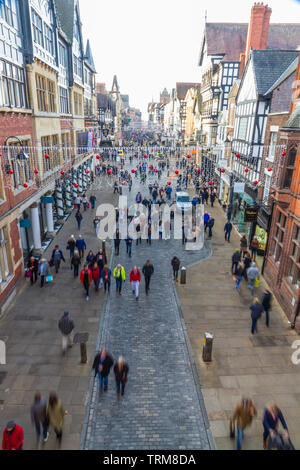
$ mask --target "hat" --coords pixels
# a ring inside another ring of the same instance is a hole
[[[16,423],[12,420],[8,422],[6,427],[9,429],[10,429],[14,428],[15,424]]]

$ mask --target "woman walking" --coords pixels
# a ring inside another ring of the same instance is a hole
[[[67,245],[66,249],[69,250],[70,250],[70,260],[73,257],[76,245],[76,240],[73,234],[67,241]],[[71,268],[72,270],[72,265]]]
[[[111,277],[111,271],[107,265],[105,265],[101,273],[101,277],[103,281],[104,287],[104,289],[105,293],[108,289],[108,293],[110,293]]]
[[[33,285],[36,281],[37,283],[39,265],[38,261],[35,257],[31,257],[27,265],[28,271],[26,271],[30,273],[29,277],[30,276],[31,285]]]
[[[123,266],[119,264],[118,264],[116,268],[114,269],[113,274],[113,275],[116,280],[116,294],[123,295],[121,294],[122,288],[122,283],[125,282],[125,271]]]
[[[94,264],[96,261],[96,256],[94,255],[92,250],[90,250],[88,254],[86,259],[86,263],[87,263],[90,270],[92,270],[94,266]]]
[[[100,285],[101,276],[101,272],[97,263],[96,261],[91,269],[92,273],[92,276],[94,281],[96,292],[98,292]]]
[[[41,259],[38,270],[41,277],[41,288],[44,286],[45,278],[50,275],[50,270],[48,262],[44,259]]]
[[[49,400],[47,408],[47,416],[49,423],[53,428],[60,445],[62,439],[64,424],[64,418],[67,413],[64,409],[61,400],[57,397],[56,393],[52,392],[49,397]]]
[[[118,256],[119,254],[120,240],[120,236],[119,229],[116,229],[115,237],[114,239],[115,255]]]
[[[289,437],[288,428],[285,420],[281,411],[275,403],[271,403],[266,406],[264,413],[263,420],[264,433],[263,434],[263,448],[266,449],[267,447],[267,440],[270,435],[271,439],[275,434],[277,428],[279,420],[283,427],[286,439],[290,438]]]
[[[74,271],[74,277],[78,277],[79,271],[79,266],[81,263],[81,258],[77,249],[76,251],[75,249],[74,254],[71,260],[71,269],[73,265]]]
[[[250,307],[252,323],[251,332],[253,336],[256,330],[257,333],[257,322],[258,320],[261,316],[264,310],[263,306],[260,303],[258,297],[254,298],[253,303]]]
[[[243,277],[244,270],[244,266],[243,263],[239,262],[237,266],[236,274],[235,276],[236,280],[235,284],[237,289],[239,293],[240,291],[240,283]]]
[[[130,273],[130,281],[132,289],[133,294],[137,295],[136,296],[136,301],[138,301],[139,295],[139,287],[141,279],[141,275],[139,270],[138,270],[137,266],[134,266]]]
[[[116,385],[117,393],[119,396],[120,392],[120,387],[121,389],[121,394],[123,397],[125,390],[125,386],[127,381],[127,377],[129,370],[128,364],[126,363],[124,357],[120,356],[114,367],[114,374],[115,372]]]
[[[174,256],[171,262],[171,263],[173,270],[173,281],[174,279],[177,283],[178,281],[178,274],[180,266],[180,259],[179,261],[178,257]]]
[[[240,241],[240,252],[241,256],[244,256],[247,251],[248,244],[245,235],[243,235]]]
[[[260,246],[258,241],[256,237],[254,237],[250,245],[250,248],[252,256],[251,256],[253,261],[255,262],[256,260],[257,253]]]
[[[91,270],[89,269],[87,264],[85,264],[84,267],[85,268],[81,271],[80,278],[81,283],[86,291],[86,298],[87,302],[89,300],[89,296],[90,284],[92,283],[93,279]]]

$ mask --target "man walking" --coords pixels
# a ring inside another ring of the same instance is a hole
[[[116,384],[117,393],[119,396],[120,392],[120,388],[122,388],[121,393],[122,397],[124,395],[125,389],[125,385],[127,381],[127,377],[129,370],[128,364],[126,363],[124,358],[121,355],[118,359],[117,363],[115,364],[114,369]]]
[[[67,346],[72,347],[73,343],[73,335],[72,333],[75,327],[74,323],[70,316],[68,311],[65,311],[63,315],[59,321],[58,326],[62,334],[62,348],[63,356],[66,352]]]
[[[212,229],[214,225],[215,220],[213,219],[215,218],[211,217],[208,222],[209,234],[208,238],[211,239],[212,237]]]
[[[257,267],[255,262],[254,261],[249,269],[248,268],[247,274],[249,281],[249,286],[248,286],[253,297],[254,289],[254,284],[256,279],[259,279],[259,271]]]
[[[237,450],[242,450],[242,442],[244,431],[247,427],[251,425],[253,417],[257,415],[257,411],[251,399],[247,398],[239,401],[234,412],[232,419],[232,427],[234,430],[235,422],[237,420]]]
[[[95,207],[96,197],[93,195],[91,195],[89,200],[90,200],[91,205],[91,209],[94,209]]]
[[[136,297],[136,301],[138,301],[139,295],[139,287],[141,279],[140,271],[138,270],[137,266],[134,266],[134,267],[130,273],[130,281],[133,293],[134,294],[135,292]]]
[[[78,226],[78,230],[80,230],[81,226],[82,218],[83,220],[82,213],[81,215],[79,208],[78,211],[77,211],[75,216]]]
[[[85,240],[82,237],[82,235],[79,235],[79,237],[76,242],[76,246],[79,252],[80,258],[83,259],[84,257],[84,250],[87,248]]]
[[[55,267],[56,273],[57,274],[59,270],[61,261],[62,259],[65,263],[66,262],[61,249],[60,250],[58,245],[56,245],[55,248],[52,253],[51,260]]]
[[[108,391],[108,378],[110,371],[110,370],[114,363],[113,358],[106,350],[107,349],[103,349],[98,353],[96,355],[93,364],[92,369],[94,369],[95,373],[95,378],[98,373],[99,383],[99,394],[103,393],[102,392],[103,387],[104,385],[104,391]]]
[[[174,279],[177,283],[178,281],[178,274],[180,266],[180,259],[179,261],[178,257],[174,256],[171,262],[171,263],[173,270],[173,281]]]
[[[151,277],[152,276],[154,272],[154,268],[152,264],[151,265],[150,260],[147,260],[145,265],[143,267],[142,271],[144,275],[145,279],[145,283],[146,295],[148,295],[150,289],[150,285]]]
[[[233,228],[232,224],[230,220],[228,220],[225,225],[224,227],[225,237],[225,241],[226,241],[230,242],[230,238],[232,229]]]
[[[32,405],[30,410],[31,416],[31,420],[35,427],[36,431],[37,439],[38,444],[41,437],[41,427],[43,431],[43,438],[44,442],[47,442],[49,435],[48,431],[47,418],[46,410],[47,408],[47,403],[46,399],[42,398],[41,393],[37,392],[34,397],[34,401]]]

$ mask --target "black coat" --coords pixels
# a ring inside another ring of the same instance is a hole
[[[264,294],[264,296],[262,302],[262,306],[263,306],[265,310],[269,310],[271,307],[271,293],[267,293],[269,294]]]
[[[251,312],[251,316],[252,320],[257,320],[261,317],[262,313],[264,310],[263,306],[260,304],[252,304],[250,308]]]
[[[111,367],[113,366],[113,362],[114,362],[112,357],[107,351],[106,356],[106,357],[103,363],[102,364],[103,370],[102,368],[101,374],[102,378],[104,378],[108,376],[110,372]],[[100,361],[101,353],[102,352],[98,353],[97,353],[94,359],[93,365],[92,368],[93,369],[95,370],[95,378],[99,370]]]
[[[115,376],[116,380],[116,382],[126,383],[127,381],[127,377],[129,370],[128,364],[125,362],[121,371],[120,371],[117,363],[115,364],[114,369]]]
[[[143,273],[145,277],[150,277],[152,276],[154,272],[154,268],[152,264],[149,265],[149,266],[145,264],[142,270]]]
[[[35,258],[33,265],[33,272],[37,272],[36,273],[38,272],[39,261],[36,259]],[[32,268],[31,267],[31,260],[29,260],[27,266],[28,269]]]
[[[179,270],[180,264],[180,260],[177,258],[173,258],[171,262],[172,266],[174,270]]]

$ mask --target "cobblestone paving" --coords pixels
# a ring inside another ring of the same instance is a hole
[[[207,243],[200,252],[185,252],[180,241],[169,240],[153,241],[150,248],[144,239],[137,248],[134,241],[131,260],[126,253],[126,243],[122,240],[119,255],[112,258],[112,268],[119,262],[125,267],[126,280],[121,297],[115,294],[115,281],[112,281],[111,292],[107,302],[100,326],[99,339],[100,347],[106,346],[115,359],[120,355],[124,356],[128,363],[130,369],[124,397],[118,399],[116,394],[113,370],[110,375],[108,392],[98,396],[98,379],[92,381],[90,401],[87,409],[86,422],[83,429],[81,447],[90,450],[111,449],[209,449],[213,447],[209,426],[197,377],[195,375],[189,352],[189,347],[172,279],[171,260],[175,254],[181,259],[181,266],[190,265],[208,257],[210,253],[210,247]],[[155,271],[151,281],[150,294],[146,298],[143,278],[140,287],[140,297],[138,303],[132,293],[129,278],[130,271],[135,263],[141,269],[148,258],[153,263]],[[148,195],[147,186],[141,189],[135,181],[130,197],[132,201],[139,189]]]

